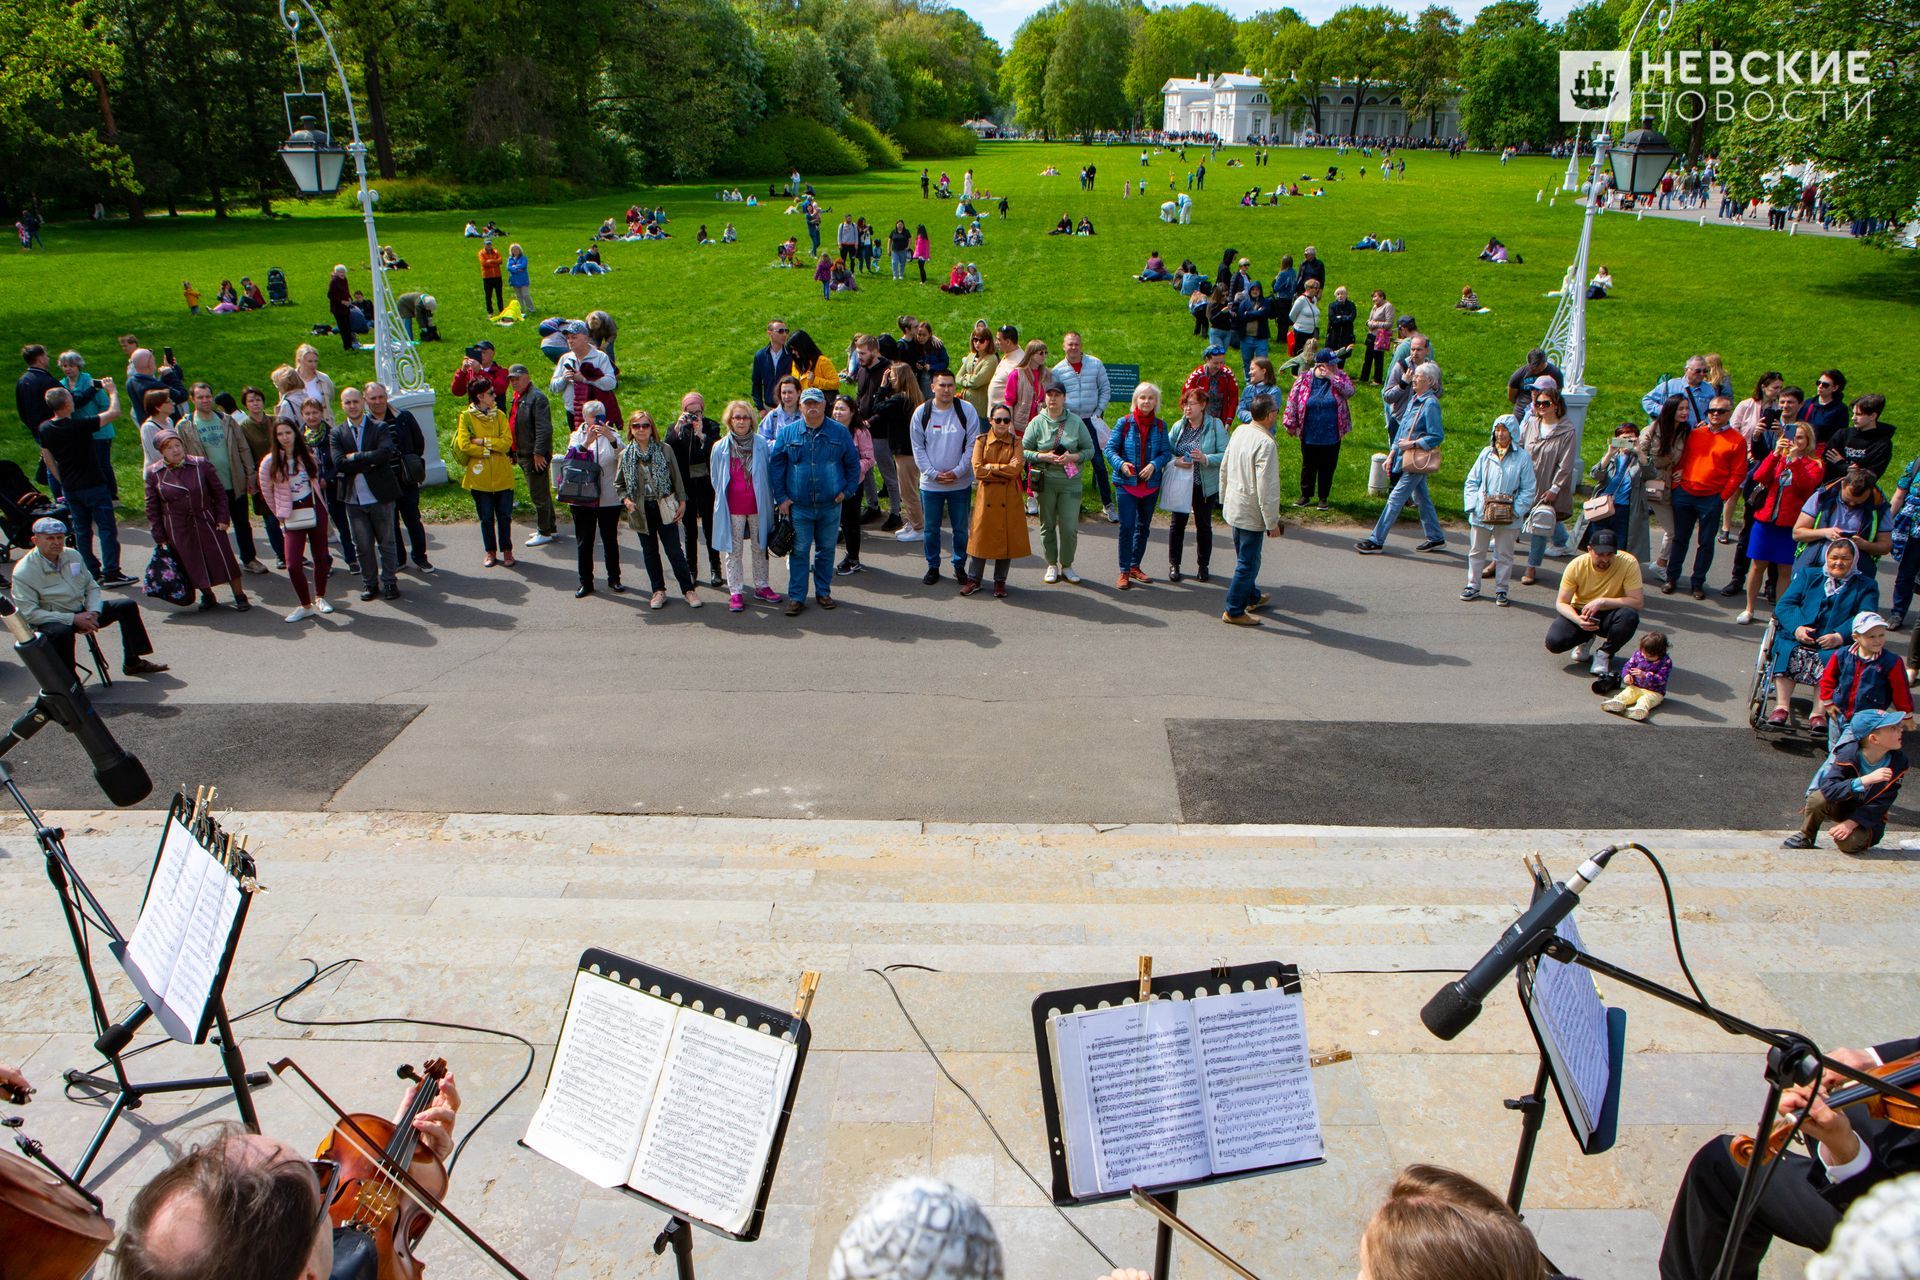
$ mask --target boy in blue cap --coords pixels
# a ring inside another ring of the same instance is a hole
[[[1897,797],[1908,764],[1900,746],[1908,713],[1897,710],[1858,711],[1848,722],[1846,733],[1814,776],[1807,793],[1802,828],[1783,840],[1783,848],[1812,849],[1821,821],[1831,821],[1830,835],[1841,852],[1855,855],[1878,844],[1884,836],[1887,811]]]

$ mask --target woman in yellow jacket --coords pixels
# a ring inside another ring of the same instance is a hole
[[[514,565],[510,525],[514,501],[514,474],[511,420],[496,405],[494,387],[483,378],[469,388],[470,407],[460,414],[454,442],[455,449],[465,460],[460,483],[471,492],[481,526],[485,554],[482,566]]]
[[[833,362],[822,354],[816,343],[805,330],[795,330],[790,337],[787,350],[792,355],[792,373],[800,383],[802,390],[818,388],[827,394],[826,404],[829,413],[842,383]]]

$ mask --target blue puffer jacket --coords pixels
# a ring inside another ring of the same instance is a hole
[[[858,486],[861,470],[856,447],[846,427],[831,418],[814,430],[801,423],[783,427],[773,446],[769,478],[772,500],[776,505],[790,501],[801,506],[829,506]]]
[[[1140,429],[1130,412],[1113,426],[1105,452],[1115,486],[1138,485],[1157,490],[1172,458],[1171,446],[1165,424],[1156,417],[1148,424],[1144,449]],[[1122,463],[1133,465],[1136,475],[1128,479],[1122,469]],[[1141,479],[1138,474],[1150,462],[1154,468],[1151,476]]]

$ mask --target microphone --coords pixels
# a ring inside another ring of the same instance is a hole
[[[1609,846],[1581,864],[1575,873],[1543,893],[1463,978],[1444,985],[1423,1007],[1420,1018],[1428,1030],[1441,1040],[1452,1040],[1478,1018],[1484,999],[1520,964],[1544,950],[1559,923],[1578,905],[1580,893],[1596,880],[1618,848]]]
[[[36,716],[59,723],[80,743],[94,766],[94,777],[108,799],[117,807],[133,806],[151,793],[152,782],[138,758],[121,749],[91,703],[74,672],[45,636],[32,630],[18,615],[11,601],[0,596],[0,621],[15,638],[15,650],[42,690],[33,710],[23,720]],[[18,722],[0,743],[0,754],[24,741],[39,725],[31,725],[25,733]]]

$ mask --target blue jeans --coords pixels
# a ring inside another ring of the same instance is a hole
[[[100,485],[80,490],[67,490],[65,496],[73,521],[73,545],[79,550],[88,569],[97,578],[121,576],[121,558],[111,485]],[[89,545],[97,535],[100,551],[97,558]]]
[[[796,539],[789,555],[788,599],[795,601],[804,600],[808,592],[810,571],[815,594],[822,597],[830,596],[834,571],[833,558],[840,526],[841,504],[829,503],[814,506],[795,503],[790,512]]]
[[[1689,537],[1694,536],[1696,543],[1693,570],[1689,586],[1694,590],[1703,590],[1711,567],[1715,549],[1714,535],[1717,531],[1723,502],[1719,495],[1695,495],[1677,488],[1672,495],[1674,534],[1668,558],[1667,582],[1678,587],[1686,563]]]
[[[471,490],[481,529],[484,551],[490,555],[500,552],[512,552],[510,521],[514,500],[514,491],[510,488],[496,491]],[[352,546],[346,549],[352,555]]]
[[[1243,364],[1243,385],[1250,375],[1250,366],[1253,359],[1267,357],[1270,350],[1270,343],[1268,339],[1263,339],[1247,337],[1242,339],[1241,352]]]
[[[922,488],[920,494],[923,510],[923,551],[929,567],[937,567],[941,552],[941,525],[943,513],[951,529],[952,553],[951,558],[957,573],[963,570],[966,557],[965,550],[971,510],[971,490],[939,491]]]
[[[1136,569],[1141,566],[1152,529],[1152,518],[1157,501],[1157,491],[1138,498],[1122,489],[1117,494],[1119,521],[1118,557],[1120,570]]]
[[[1537,569],[1542,562],[1550,540],[1553,546],[1565,548],[1568,538],[1564,522],[1557,518],[1551,535],[1529,535],[1528,567]]]
[[[1239,618],[1259,595],[1256,579],[1261,563],[1265,531],[1232,527],[1237,564],[1226,595],[1226,613]]]
[[[1207,330],[1210,344],[1219,346],[1224,350],[1228,348],[1229,343],[1234,331],[1222,328],[1211,327]]]
[[[904,280],[908,255],[906,250],[891,250],[891,257],[892,277],[897,280]]]
[[[1415,502],[1426,540],[1444,540],[1444,535],[1428,490],[1428,476],[1402,474],[1396,477],[1381,514],[1369,537],[1372,542],[1383,545],[1402,511],[1410,500]]]
[[[1897,563],[1894,581],[1891,610],[1894,615],[1903,615],[1908,611],[1913,594],[1916,575],[1920,573],[1920,538],[1910,536]]]

